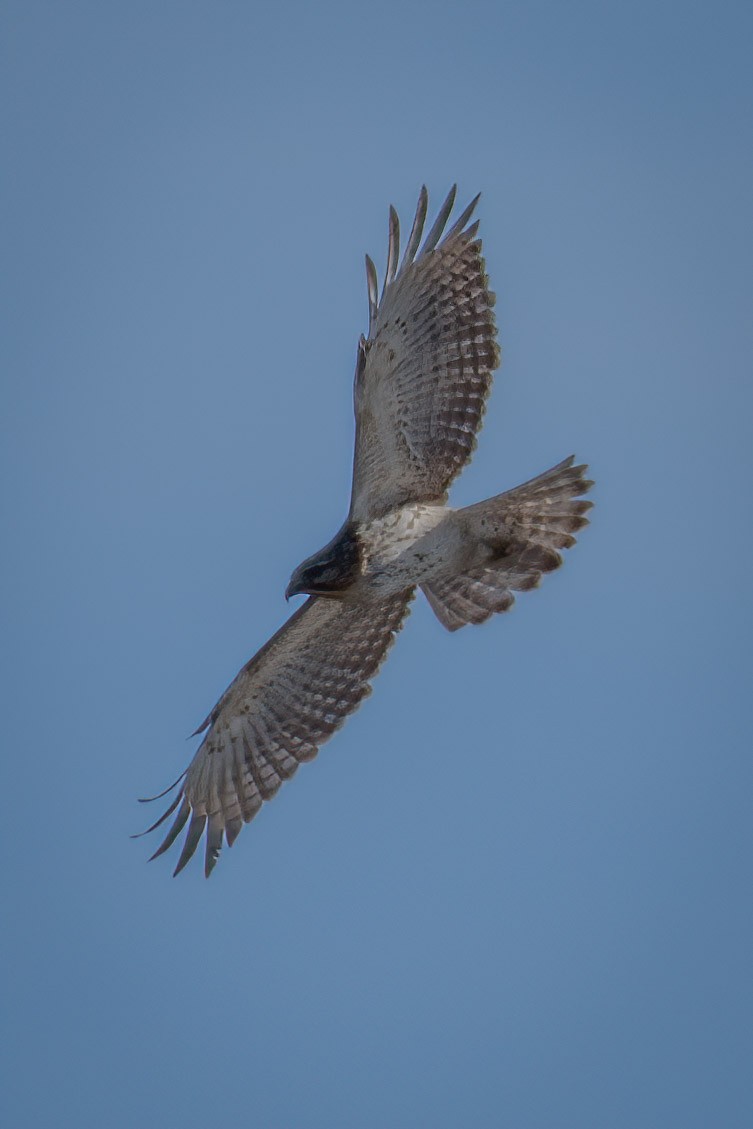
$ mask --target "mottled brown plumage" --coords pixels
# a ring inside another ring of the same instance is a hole
[[[370,691],[369,685],[407,614],[411,592],[370,604],[360,604],[310,597],[237,676],[200,728],[210,730],[186,773],[178,798],[180,802],[175,822],[153,858],[168,850],[190,817],[188,835],[176,869],[177,874],[193,854],[206,825],[207,830],[206,871],[210,872],[221,848],[223,831],[229,845],[235,840],[243,822],[248,822],[295,772],[300,764],[310,759]]]
[[[472,455],[499,355],[493,309],[476,223],[469,225],[477,196],[444,235],[455,197],[454,187],[421,244],[429,197],[423,187],[402,263],[398,215],[390,208],[388,255],[381,297],[375,267],[368,257],[369,335],[359,341],[354,391],[356,435],[351,503],[348,521],[330,543],[294,570],[287,595],[308,593],[307,601],[241,671],[197,732],[207,732],[187,771],[177,783],[178,795],[150,832],[174,815],[170,829],[153,858],[165,852],[188,826],[175,874],[185,866],[206,833],[205,872],[209,876],[225,839],[231,846],[240,830],[359,705],[404,620],[416,587],[421,586],[441,623],[451,631],[512,607],[514,591],[528,590],[562,562],[558,549],[571,547],[591,504],[577,499],[591,487],[583,466],[574,466],[572,457],[526,484],[476,505],[453,511],[446,503],[448,486]]]
[[[449,484],[472,456],[499,355],[493,311],[494,295],[490,292],[476,224],[465,227],[478,200],[477,196],[434,251],[456,195],[451,191],[418,258],[413,259],[427,202],[423,189],[417,214],[418,223],[397,276],[386,286],[378,308],[372,299],[369,337],[361,342],[354,393],[356,430],[351,518],[364,523],[404,504],[419,501],[444,502]],[[388,263],[397,262],[398,224],[392,212]],[[366,273],[373,278],[372,298],[376,295],[376,273],[369,259]]]

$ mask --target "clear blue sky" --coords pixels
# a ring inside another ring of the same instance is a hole
[[[6,1125],[15,1129],[250,1126],[260,1129],[748,1129],[753,1123],[751,624],[752,93],[750,4],[714,2],[393,4],[57,3],[5,0],[0,38],[6,193],[3,214],[4,775]],[[455,179],[464,202],[477,192],[504,356],[476,457],[452,496],[461,504],[501,491],[575,451],[597,478],[593,521],[562,569],[506,616],[450,636],[418,605],[367,704],[224,855],[209,884],[197,864],[173,882],[168,860],[145,865],[152,844],[128,839],[150,816],[134,800],[171,782],[195,748],[185,740],[232,676],[286,616],[283,592],[292,568],[334,533],[347,507],[352,438],[350,391],[357,336],[367,323],[363,252],[384,263],[389,202],[407,219],[424,180],[436,205]]]

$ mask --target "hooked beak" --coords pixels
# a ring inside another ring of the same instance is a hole
[[[286,589],[285,594],[286,603],[288,602],[292,596],[302,594],[302,589],[299,587],[299,583],[294,575],[291,579]]]

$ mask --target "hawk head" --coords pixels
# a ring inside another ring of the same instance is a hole
[[[287,600],[293,595],[304,594],[336,598],[341,596],[355,582],[361,571],[361,557],[358,541],[351,525],[347,522],[331,541],[321,550],[305,560],[293,572],[285,594]]]

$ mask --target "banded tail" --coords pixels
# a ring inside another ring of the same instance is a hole
[[[424,584],[422,588],[439,621],[452,632],[469,623],[481,624],[494,613],[507,611],[514,603],[513,591],[526,591],[538,586],[543,573],[555,570],[563,563],[559,549],[572,547],[576,540],[574,534],[589,523],[585,514],[592,508],[593,502],[579,499],[594,483],[585,477],[587,465],[574,466],[573,455],[537,477],[509,491],[458,511],[459,517],[467,522],[468,536],[477,539],[489,555],[484,565],[461,575]]]

